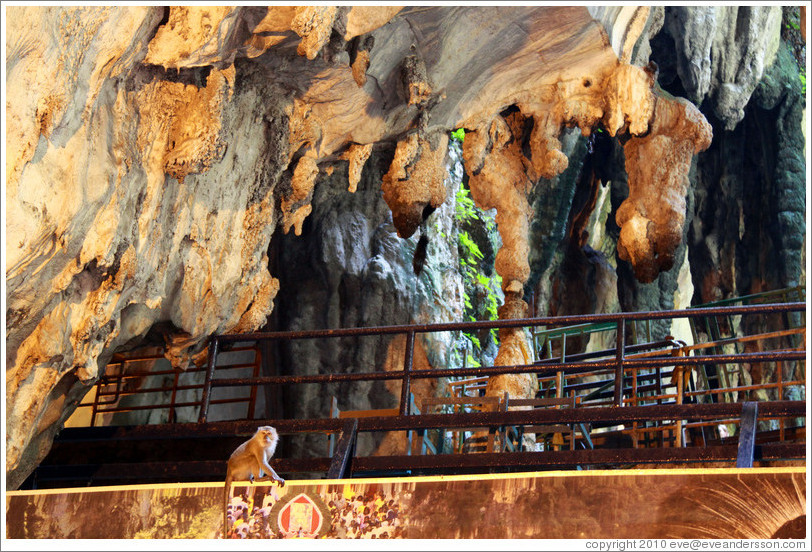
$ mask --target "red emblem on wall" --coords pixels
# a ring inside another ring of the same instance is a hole
[[[274,507],[271,514],[271,520],[275,530],[288,538],[316,538],[326,533],[329,529],[331,522],[329,510],[319,496],[311,496],[307,493],[303,492],[288,498],[284,496]]]

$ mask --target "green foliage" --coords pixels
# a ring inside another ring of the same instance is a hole
[[[465,131],[463,127],[451,132],[451,137],[456,140],[460,142],[464,142]]]
[[[482,262],[486,257],[477,243],[466,230],[475,224],[482,225],[486,232],[491,233],[496,231],[496,225],[493,217],[486,214],[476,206],[467,188],[462,184],[456,195],[455,216],[460,229],[458,233],[458,248],[460,267],[463,278],[463,297],[465,308],[464,316],[466,320],[494,320],[498,318],[497,310],[500,300],[496,292],[501,287],[501,278],[497,275],[489,276],[483,271]],[[468,343],[466,357],[466,366],[480,366],[478,358],[483,350],[483,346],[479,337],[473,333],[463,333],[463,337]],[[497,330],[491,330],[491,338],[495,341],[499,340]]]
[[[484,258],[484,256],[479,247],[470,237],[466,231],[461,231],[459,234],[460,248],[466,252],[466,257],[461,259],[461,261],[468,266],[476,266],[478,262]]]
[[[477,208],[473,200],[470,196],[470,192],[465,186],[461,185],[456,195],[455,209],[457,222],[463,224],[475,221],[481,220],[483,215],[482,211]]]

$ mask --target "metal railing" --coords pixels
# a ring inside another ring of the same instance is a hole
[[[689,345],[674,339],[642,344],[628,344],[626,328],[633,324],[659,319],[718,317],[723,316],[757,316],[805,311],[805,302],[696,308],[685,310],[606,314],[404,326],[222,335],[211,338],[207,365],[184,370],[170,369],[125,371],[127,364],[158,359],[160,354],[117,359],[101,379],[94,400],[79,405],[92,408],[91,426],[96,426],[98,415],[159,409],[167,412],[166,423],[176,423],[178,409],[184,408],[186,420],[194,419],[194,411],[199,424],[208,422],[210,406],[237,403],[247,404],[245,417],[229,418],[247,420],[265,418],[256,408],[259,389],[267,385],[291,386],[301,384],[397,380],[401,381],[401,400],[397,410],[399,417],[407,417],[406,410],[413,380],[429,378],[478,378],[479,383],[491,375],[536,373],[542,388],[546,382],[553,383],[561,396],[573,396],[578,407],[624,407],[680,405],[684,402],[703,402],[703,397],[719,396],[734,391],[742,393],[774,389],[780,402],[789,386],[804,386],[806,381],[783,378],[780,366],[776,373],[776,381],[740,385],[734,388],[698,389],[666,384],[666,380],[681,370],[697,369],[707,365],[767,362],[805,361],[805,350],[801,347],[721,354],[717,342]],[[605,329],[613,324],[617,332],[614,349],[545,359],[529,364],[413,370],[414,338],[422,333],[513,327],[525,328],[565,326],[598,323]],[[309,339],[371,336],[407,336],[402,370],[302,375],[260,376],[260,352],[263,342]],[[681,429],[721,423],[737,424],[736,419],[714,421],[702,420],[673,423],[666,419],[649,427],[636,421],[622,431],[645,435],[653,431],[667,431],[671,424],[681,434]],[[742,336],[734,339],[741,342],[775,342],[791,334],[795,337],[806,332],[804,327],[754,336]],[[240,351],[255,351],[253,362],[224,362],[222,355]],[[244,386],[244,396],[212,398],[213,390]],[[165,376],[167,380],[156,386],[143,385],[144,377]],[[136,404],[123,400],[138,395],[153,397]],[[229,377],[237,370],[250,373],[250,377]],[[785,422],[781,419],[779,428],[783,439]],[[182,392],[196,396],[179,398]],[[195,376],[198,381],[183,380]]]
[[[713,347],[705,347],[720,352],[743,352],[747,350],[747,342],[739,339],[741,330],[734,314],[722,314],[721,315],[704,317],[700,320],[691,319],[691,332],[695,343],[713,343]],[[704,308],[741,305],[756,305],[776,302],[785,303],[793,301],[805,302],[805,286],[797,286],[724,299],[700,305],[694,308]],[[739,364],[730,366],[722,364],[698,371],[704,387],[735,387],[734,383],[746,378],[743,365]],[[780,328],[790,330],[806,328],[803,315],[788,312],[778,317],[760,331],[750,332],[762,334],[768,326],[771,331]],[[805,341],[803,332],[785,336],[792,346],[803,348]],[[728,401],[735,400],[731,394],[725,397],[719,396],[717,400]],[[762,319],[762,323],[768,322]]]
[[[712,342],[689,345],[679,341],[669,340],[636,346],[627,346],[626,360],[656,356],[687,356],[698,351],[717,348],[724,344],[760,342],[791,336],[805,337],[805,327],[738,337]],[[569,374],[558,382],[556,375],[540,378],[539,387],[553,389],[560,384],[563,395],[576,394],[578,400],[595,405],[606,404],[607,389],[614,388],[614,379],[608,378],[608,371],[603,370],[589,373]],[[663,379],[677,376],[669,367],[662,367],[660,371],[639,375],[636,370],[630,370],[632,374],[624,374],[624,403],[637,405],[655,402],[660,404],[662,400],[673,400],[677,398],[676,392],[666,392],[666,388],[677,386],[673,385],[662,386]],[[785,387],[805,385],[805,380],[784,380],[782,371],[777,368],[775,381],[752,384],[745,384],[727,388],[721,387],[717,388],[685,389],[682,394],[683,398],[714,397],[718,399],[710,402],[725,402],[720,399],[722,395],[732,392],[744,392],[762,390],[775,390],[778,400],[783,399]],[[570,360],[605,357],[614,350],[606,350],[569,356]],[[585,376],[602,377],[606,378],[586,382],[582,381]],[[804,347],[786,347],[778,350],[787,350],[804,351]],[[543,363],[560,362],[560,357],[542,360]],[[631,352],[645,349],[653,349],[643,352]]]
[[[612,405],[620,407],[629,403],[624,386],[624,375],[641,369],[650,370],[720,364],[784,361],[805,361],[805,350],[783,350],[707,355],[641,357],[627,354],[626,326],[637,321],[716,316],[746,316],[805,311],[805,303],[780,303],[745,306],[734,306],[646,312],[619,313],[488,321],[302,331],[290,331],[214,336],[210,342],[208,362],[202,393],[198,422],[206,423],[213,388],[224,387],[275,385],[283,386],[312,383],[401,380],[400,416],[407,416],[408,400],[412,381],[418,379],[535,373],[541,378],[558,374],[582,375],[608,369],[612,375]],[[520,364],[504,366],[449,368],[413,370],[414,339],[417,334],[432,332],[463,331],[498,328],[529,328],[541,326],[562,326],[597,322],[604,323],[611,322],[616,325],[616,345],[613,357],[594,360],[571,360],[550,364]],[[220,349],[225,344],[324,338],[332,338],[398,334],[407,336],[402,370],[325,374],[264,376],[249,378],[214,378]]]
[[[805,328],[776,330],[756,336],[736,336],[740,341],[758,343],[757,351],[722,352],[715,342],[688,346],[675,338],[652,343],[630,343],[625,330],[636,321],[724,316],[766,317],[783,312],[803,321],[805,303],[782,303],[681,310],[404,326],[213,336],[206,365],[185,372],[197,380],[190,384],[173,370],[108,373],[103,381],[107,387],[95,398],[95,415],[134,410],[124,400],[139,394],[161,397],[164,401],[136,405],[140,411],[149,408],[169,411],[167,422],[63,428],[46,460],[35,472],[32,485],[65,485],[67,480],[77,485],[209,480],[222,481],[228,452],[256,431],[257,425],[273,425],[284,439],[285,447],[272,462],[281,474],[307,474],[330,478],[512,471],[719,462],[745,467],[760,463],[806,461],[804,380],[784,378],[779,368],[773,381],[736,387],[738,402],[699,402],[699,398],[724,395],[729,389],[706,390],[674,387],[665,380],[682,371],[725,363],[798,362],[789,372],[802,375],[807,351],[790,343],[795,338],[805,344]],[[575,354],[518,365],[413,370],[416,337],[423,333],[512,327],[563,326],[596,322],[616,325],[615,349]],[[271,350],[268,342],[378,335],[407,336],[402,368],[396,370],[302,375],[262,376],[261,354]],[[554,381],[573,399],[572,406],[512,408],[520,397],[505,397],[505,410],[440,413],[407,411],[412,383],[425,378],[467,378],[477,391],[486,376],[535,373],[540,381]],[[262,386],[275,384],[286,393],[295,385],[368,381],[401,381],[401,400],[397,408],[345,418],[301,418],[254,410]],[[479,434],[500,435],[495,452],[450,452],[436,446],[434,455],[421,450],[425,438],[469,427]],[[413,432],[412,453],[366,456],[355,450],[359,437],[385,433],[396,437]],[[529,450],[520,440],[538,426],[580,428],[570,432],[569,447],[556,444],[555,435],[542,434],[541,449]],[[230,377],[236,371],[234,359],[220,356],[236,350],[257,351],[254,360],[238,367],[251,377]],[[250,406],[243,416],[228,406],[237,417],[224,418],[222,409],[209,415],[210,406],[241,401]],[[702,429],[723,423],[735,428],[737,436],[709,435]],[[332,456],[320,456],[316,442],[334,435],[335,449]],[[748,394],[770,386],[775,395],[756,402]],[[221,391],[236,387],[247,388],[243,396],[220,398]],[[159,386],[144,378],[157,375],[167,379]],[[783,393],[794,384],[802,388],[799,395]],[[291,436],[307,439],[309,448],[303,449]],[[575,435],[587,436],[593,446],[583,447],[583,439]],[[514,443],[511,452],[503,452],[504,444]],[[120,364],[115,372],[124,372],[126,365]],[[763,350],[768,342],[778,348]],[[149,462],[131,460],[148,456]]]
[[[193,380],[195,375],[206,373],[206,367],[153,369],[160,360],[169,363],[161,353],[130,356],[117,355],[107,365],[104,373],[97,382],[93,399],[89,402],[81,402],[77,408],[90,408],[90,427],[95,427],[100,416],[142,411],[166,411],[167,424],[177,422],[178,409],[201,408],[201,400],[179,400],[179,394],[188,391],[202,391],[204,383],[191,381],[185,384],[182,380]],[[247,419],[255,418],[257,399],[257,386],[251,386],[246,397],[229,397],[213,400],[209,404],[247,404]],[[247,363],[232,363],[219,365],[218,370],[222,372],[250,369],[256,378],[259,374],[259,364],[255,354],[255,361]],[[152,382],[162,377],[172,380],[170,384],[165,381],[157,386],[144,386],[144,382]],[[255,351],[254,347],[234,347],[228,352]],[[130,367],[141,363],[148,363],[152,366],[144,369]],[[138,404],[138,400],[142,400],[144,404]]]

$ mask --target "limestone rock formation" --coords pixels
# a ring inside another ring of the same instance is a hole
[[[802,133],[805,118],[798,67],[803,67],[804,38],[798,31],[798,9],[784,8],[780,34],[774,20],[776,13],[761,7],[715,7],[707,8],[653,8],[640,39],[635,47],[631,63],[642,66],[651,61],[658,65],[657,84],[669,93],[702,102],[698,105],[713,129],[713,145],[693,158],[688,175],[683,240],[673,254],[674,267],[661,273],[649,283],[640,283],[628,263],[617,259],[619,229],[614,218],[630,194],[626,155],[630,149],[596,135],[594,140],[579,139],[567,152],[571,165],[560,177],[541,182],[534,198],[533,237],[544,244],[531,253],[531,278],[525,292],[534,294],[536,314],[571,314],[601,311],[670,309],[804,283],[805,218],[800,214],[805,189]],[[572,220],[598,185],[588,179],[592,171],[601,186],[589,225],[585,227],[586,241],[573,248]],[[686,68],[703,66],[709,87],[700,98]],[[695,56],[696,66],[686,61],[684,49],[704,43],[710,52],[708,57]],[[691,334],[656,321],[653,325],[653,336]],[[723,108],[718,89],[725,83],[731,94]],[[733,105],[746,106],[741,114],[734,116]],[[782,49],[791,43],[796,60]],[[781,155],[773,146],[781,139]],[[617,283],[605,286],[606,276]]]
[[[465,166],[474,200],[483,208],[496,208],[503,246],[495,256],[506,299],[500,317],[522,316],[527,308],[522,297],[535,269],[538,206],[550,188],[562,192],[553,232],[562,237],[572,190],[566,178],[579,131],[586,138],[600,131],[623,140],[629,197],[618,198],[619,251],[641,280],[651,280],[685,255],[679,248],[691,192],[686,176],[693,156],[710,145],[711,129],[697,108],[658,89],[655,67],[646,65],[649,40],[663,24],[672,43],[697,44],[679,33],[679,22],[699,20],[701,13],[687,8],[479,7],[450,6],[390,7],[308,6],[288,7],[51,7],[7,8],[6,327],[7,486],[15,488],[47,452],[54,435],[115,352],[160,341],[173,365],[185,367],[201,358],[211,334],[245,332],[264,327],[309,328],[453,320],[462,311],[448,203],[453,191],[445,175],[449,130],[466,128]],[[717,68],[717,57],[688,92],[694,102],[713,95],[725,124],[734,124],[771,59],[775,14],[768,8],[746,12],[754,41],[731,35],[732,21],[746,17],[713,7],[716,18],[711,53],[732,43],[729,68]],[[293,368],[310,374],[340,357],[361,366],[397,366],[397,343],[380,342],[333,355],[329,347]],[[523,334],[507,332],[497,363],[518,363],[529,355]],[[449,338],[420,342],[430,365],[448,362]],[[428,236],[427,269],[416,275],[411,266],[418,231]],[[352,405],[379,406],[393,393],[380,386],[359,392]],[[795,190],[791,184],[784,191],[781,224],[798,226]],[[323,416],[323,406],[304,401],[290,407]],[[771,91],[765,86],[758,94],[763,106],[770,104]],[[792,257],[798,244],[788,238],[785,248]]]
[[[349,194],[346,188],[351,169],[337,168],[332,174],[321,179],[313,194],[312,212],[306,219],[301,236],[285,235],[273,237],[271,270],[279,278],[281,292],[276,300],[271,327],[299,330],[316,328],[369,327],[404,324],[459,321],[462,316],[462,293],[455,241],[441,238],[456,234],[453,203],[445,200],[431,215],[428,224],[407,240],[399,237],[381,187],[382,180],[390,169],[393,151],[389,148],[372,152],[355,191]],[[367,372],[377,370],[399,370],[403,368],[405,340],[401,334],[393,339],[389,336],[292,341],[278,352],[279,373],[303,374]],[[284,406],[299,417],[330,417],[331,396],[337,397],[339,410],[397,407],[400,396],[400,382],[347,382],[320,386],[295,386],[283,393]],[[454,344],[452,334],[421,334],[416,340],[414,369],[449,365]],[[324,452],[322,435],[289,440],[287,445],[294,450]],[[429,237],[424,268],[419,276],[413,272],[412,261],[419,235]],[[375,449],[381,437],[361,433],[357,447],[359,453],[366,454]],[[436,382],[417,380],[412,383],[412,391],[418,399],[433,394]],[[438,183],[452,195],[460,182],[457,176]],[[443,163],[436,169],[453,174]]]
[[[772,63],[779,44],[781,13],[780,6],[740,7],[699,6],[688,8],[667,8],[665,12],[665,29],[673,39],[677,58],[676,69],[690,100],[699,105],[707,98],[711,99],[716,116],[725,123],[725,128],[730,131],[744,117],[744,108],[766,69]]]

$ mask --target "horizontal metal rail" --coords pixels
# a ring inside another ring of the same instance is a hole
[[[531,327],[551,325],[560,326],[596,322],[620,322],[640,320],[653,320],[728,315],[765,314],[799,311],[805,310],[805,303],[801,302],[762,305],[703,308],[638,312],[608,313],[515,319],[428,324],[383,326],[371,328],[348,328],[313,330],[245,333],[241,334],[223,334],[212,337],[220,343],[247,341],[304,339],[309,338],[332,338],[356,336],[438,332],[461,330]]]
[[[711,316],[783,313],[805,310],[805,302],[759,305],[735,306],[644,312],[629,312],[503,320],[335,329],[227,334],[212,337],[209,348],[209,357],[203,385],[198,422],[203,424],[207,421],[212,389],[216,387],[252,387],[272,385],[321,384],[344,382],[401,380],[400,413],[409,411],[406,402],[411,382],[416,379],[449,377],[488,376],[534,373],[540,378],[555,375],[574,375],[614,368],[614,403],[619,406],[625,405],[623,375],[628,370],[670,367],[801,360],[805,359],[805,351],[776,351],[694,356],[669,356],[666,349],[658,357],[656,352],[640,355],[634,354],[641,350],[635,345],[628,346],[624,343],[625,325],[632,321],[683,318],[698,318]],[[547,359],[531,364],[469,368],[465,367],[418,370],[412,369],[415,334],[422,333],[480,329],[550,326],[563,326],[596,322],[616,324],[617,334],[615,356],[596,360],[584,358],[568,359],[564,362]],[[374,336],[405,334],[407,341],[402,370],[302,375],[259,376],[234,378],[216,378],[218,352],[232,344],[282,340]],[[675,351],[680,342],[673,341],[669,343]]]
[[[454,454],[358,458],[353,461],[353,473],[399,469],[452,469],[461,471],[467,468],[480,470],[484,468],[513,468],[538,469],[546,467],[570,467],[600,464],[628,464],[690,462],[727,462],[737,460],[738,448],[735,444],[710,447],[672,448],[564,450],[551,452],[531,452]],[[805,455],[805,445],[756,445],[754,454],[755,460],[772,460],[803,459]]]
[[[153,410],[177,409],[184,408],[198,408],[200,405],[199,401],[192,401],[190,402],[158,403],[147,405],[141,405],[119,406],[111,408],[97,408],[97,414],[118,413]],[[237,404],[250,402],[251,397],[236,397],[224,399],[214,399],[209,402],[213,405],[218,404]]]
[[[446,414],[425,414],[402,416],[376,416],[359,418],[358,431],[399,431],[456,427],[497,427],[503,425],[546,425],[552,423],[632,422],[682,419],[689,420],[706,420],[736,418],[741,417],[742,403],[716,403],[712,404],[651,405],[642,406],[520,410],[503,412],[481,412]],[[256,431],[257,425],[273,425],[281,435],[303,433],[340,433],[346,419],[332,418],[314,418],[310,419],[271,419],[210,422],[202,426],[196,423],[170,424],[147,426],[115,426],[92,428],[64,428],[60,434],[60,439],[72,441],[119,440],[161,440],[166,439],[250,436]],[[806,401],[768,401],[759,404],[759,418],[806,417]]]
[[[586,362],[567,362],[548,367],[532,364],[521,364],[487,367],[413,370],[409,376],[414,379],[423,379],[456,376],[490,376],[527,373],[535,373],[541,375],[563,372],[575,374],[609,368],[616,366],[617,360],[605,360]],[[666,366],[690,366],[706,364],[746,363],[794,360],[805,360],[806,351],[787,350],[779,351],[685,357],[633,358],[623,361],[623,369],[644,368],[651,369]],[[328,374],[321,374],[301,376],[292,375],[284,376],[266,376],[255,378],[227,378],[212,380],[210,385],[217,387],[276,384],[331,383],[335,382],[397,380],[403,377],[401,371],[379,372]]]

